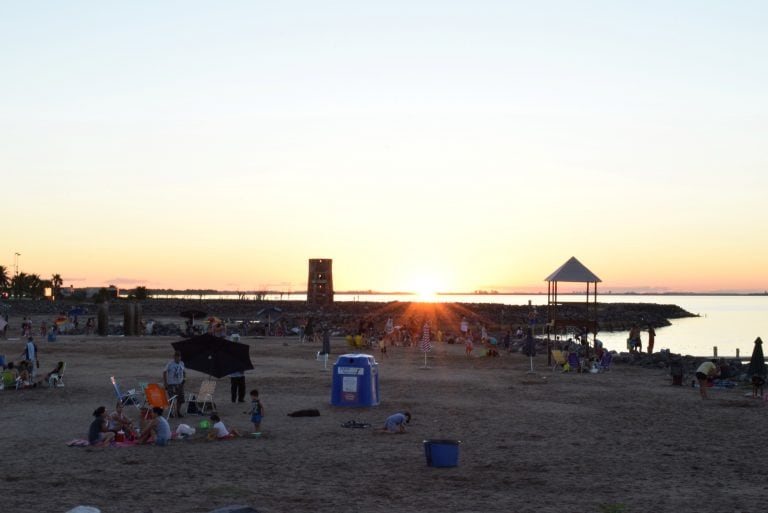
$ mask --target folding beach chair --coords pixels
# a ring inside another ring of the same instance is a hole
[[[563,369],[567,361],[563,353],[563,351],[554,349],[551,352],[554,363],[552,370],[552,372],[559,367]]]
[[[111,375],[110,379],[118,401],[125,406],[134,406],[139,408],[144,399],[139,395],[135,389],[131,389],[124,392],[120,389],[119,385],[115,377]]]
[[[64,387],[65,385],[63,380],[66,367],[66,362],[62,362],[62,365],[58,372],[52,372],[48,377],[48,383],[49,387]]]
[[[569,369],[577,372],[581,372],[581,364],[579,356],[577,352],[573,351],[568,354],[567,361]]]
[[[145,405],[150,408],[160,407],[164,410],[166,418],[169,418],[174,409],[175,403],[177,399],[175,395],[169,398],[164,387],[156,383],[151,383],[144,389],[145,401]]]
[[[214,380],[206,379],[202,381],[198,394],[188,394],[187,402],[189,403],[188,412],[193,413],[204,414],[216,411],[216,406],[213,398],[215,391],[217,382]],[[193,409],[197,411],[190,411]]]
[[[5,390],[18,390],[21,386],[21,379],[15,375],[11,370],[5,370],[0,375],[2,387]]]

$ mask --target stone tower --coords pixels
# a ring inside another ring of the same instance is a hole
[[[333,303],[334,298],[332,272],[332,259],[309,259],[309,265],[307,298],[307,303],[315,305],[328,305]]]

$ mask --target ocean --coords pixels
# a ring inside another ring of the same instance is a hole
[[[748,359],[752,352],[756,337],[768,337],[768,295],[642,295],[602,294],[598,293],[598,303],[641,303],[674,304],[700,317],[671,320],[671,326],[656,329],[655,351],[667,349],[674,353],[698,356],[713,356],[734,357],[738,354],[743,359]],[[464,295],[460,294],[442,295],[435,296],[435,302],[494,303],[513,305],[536,305],[540,310],[547,306],[547,294],[522,295],[512,294]],[[334,296],[335,301],[369,301],[373,302],[408,301],[418,301],[417,296],[404,294],[338,294]],[[608,350],[625,351],[627,332],[598,332],[598,338]],[[306,300],[306,294],[267,295],[266,300]],[[205,296],[204,298],[237,299],[237,295],[218,294]],[[647,332],[642,333],[643,349],[647,343]],[[568,296],[570,300],[583,296]],[[190,295],[189,298],[196,299],[200,297]],[[253,296],[245,295],[250,300]]]

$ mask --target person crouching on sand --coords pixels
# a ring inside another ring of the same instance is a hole
[[[407,411],[406,411],[393,414],[386,419],[383,427],[375,430],[377,432],[399,434],[405,433],[406,429],[405,425],[409,423],[411,419],[411,414]]]
[[[708,379],[719,374],[719,369],[714,361],[705,361],[696,369],[696,376],[698,380],[700,393],[702,399],[707,399],[706,389],[708,384]]]

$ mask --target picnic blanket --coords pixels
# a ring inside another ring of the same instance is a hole
[[[66,445],[70,447],[79,447],[92,446],[87,439],[78,438],[66,442]],[[128,447],[133,446],[138,444],[134,441],[129,441],[117,442],[113,441],[107,445],[99,445],[99,447]]]

